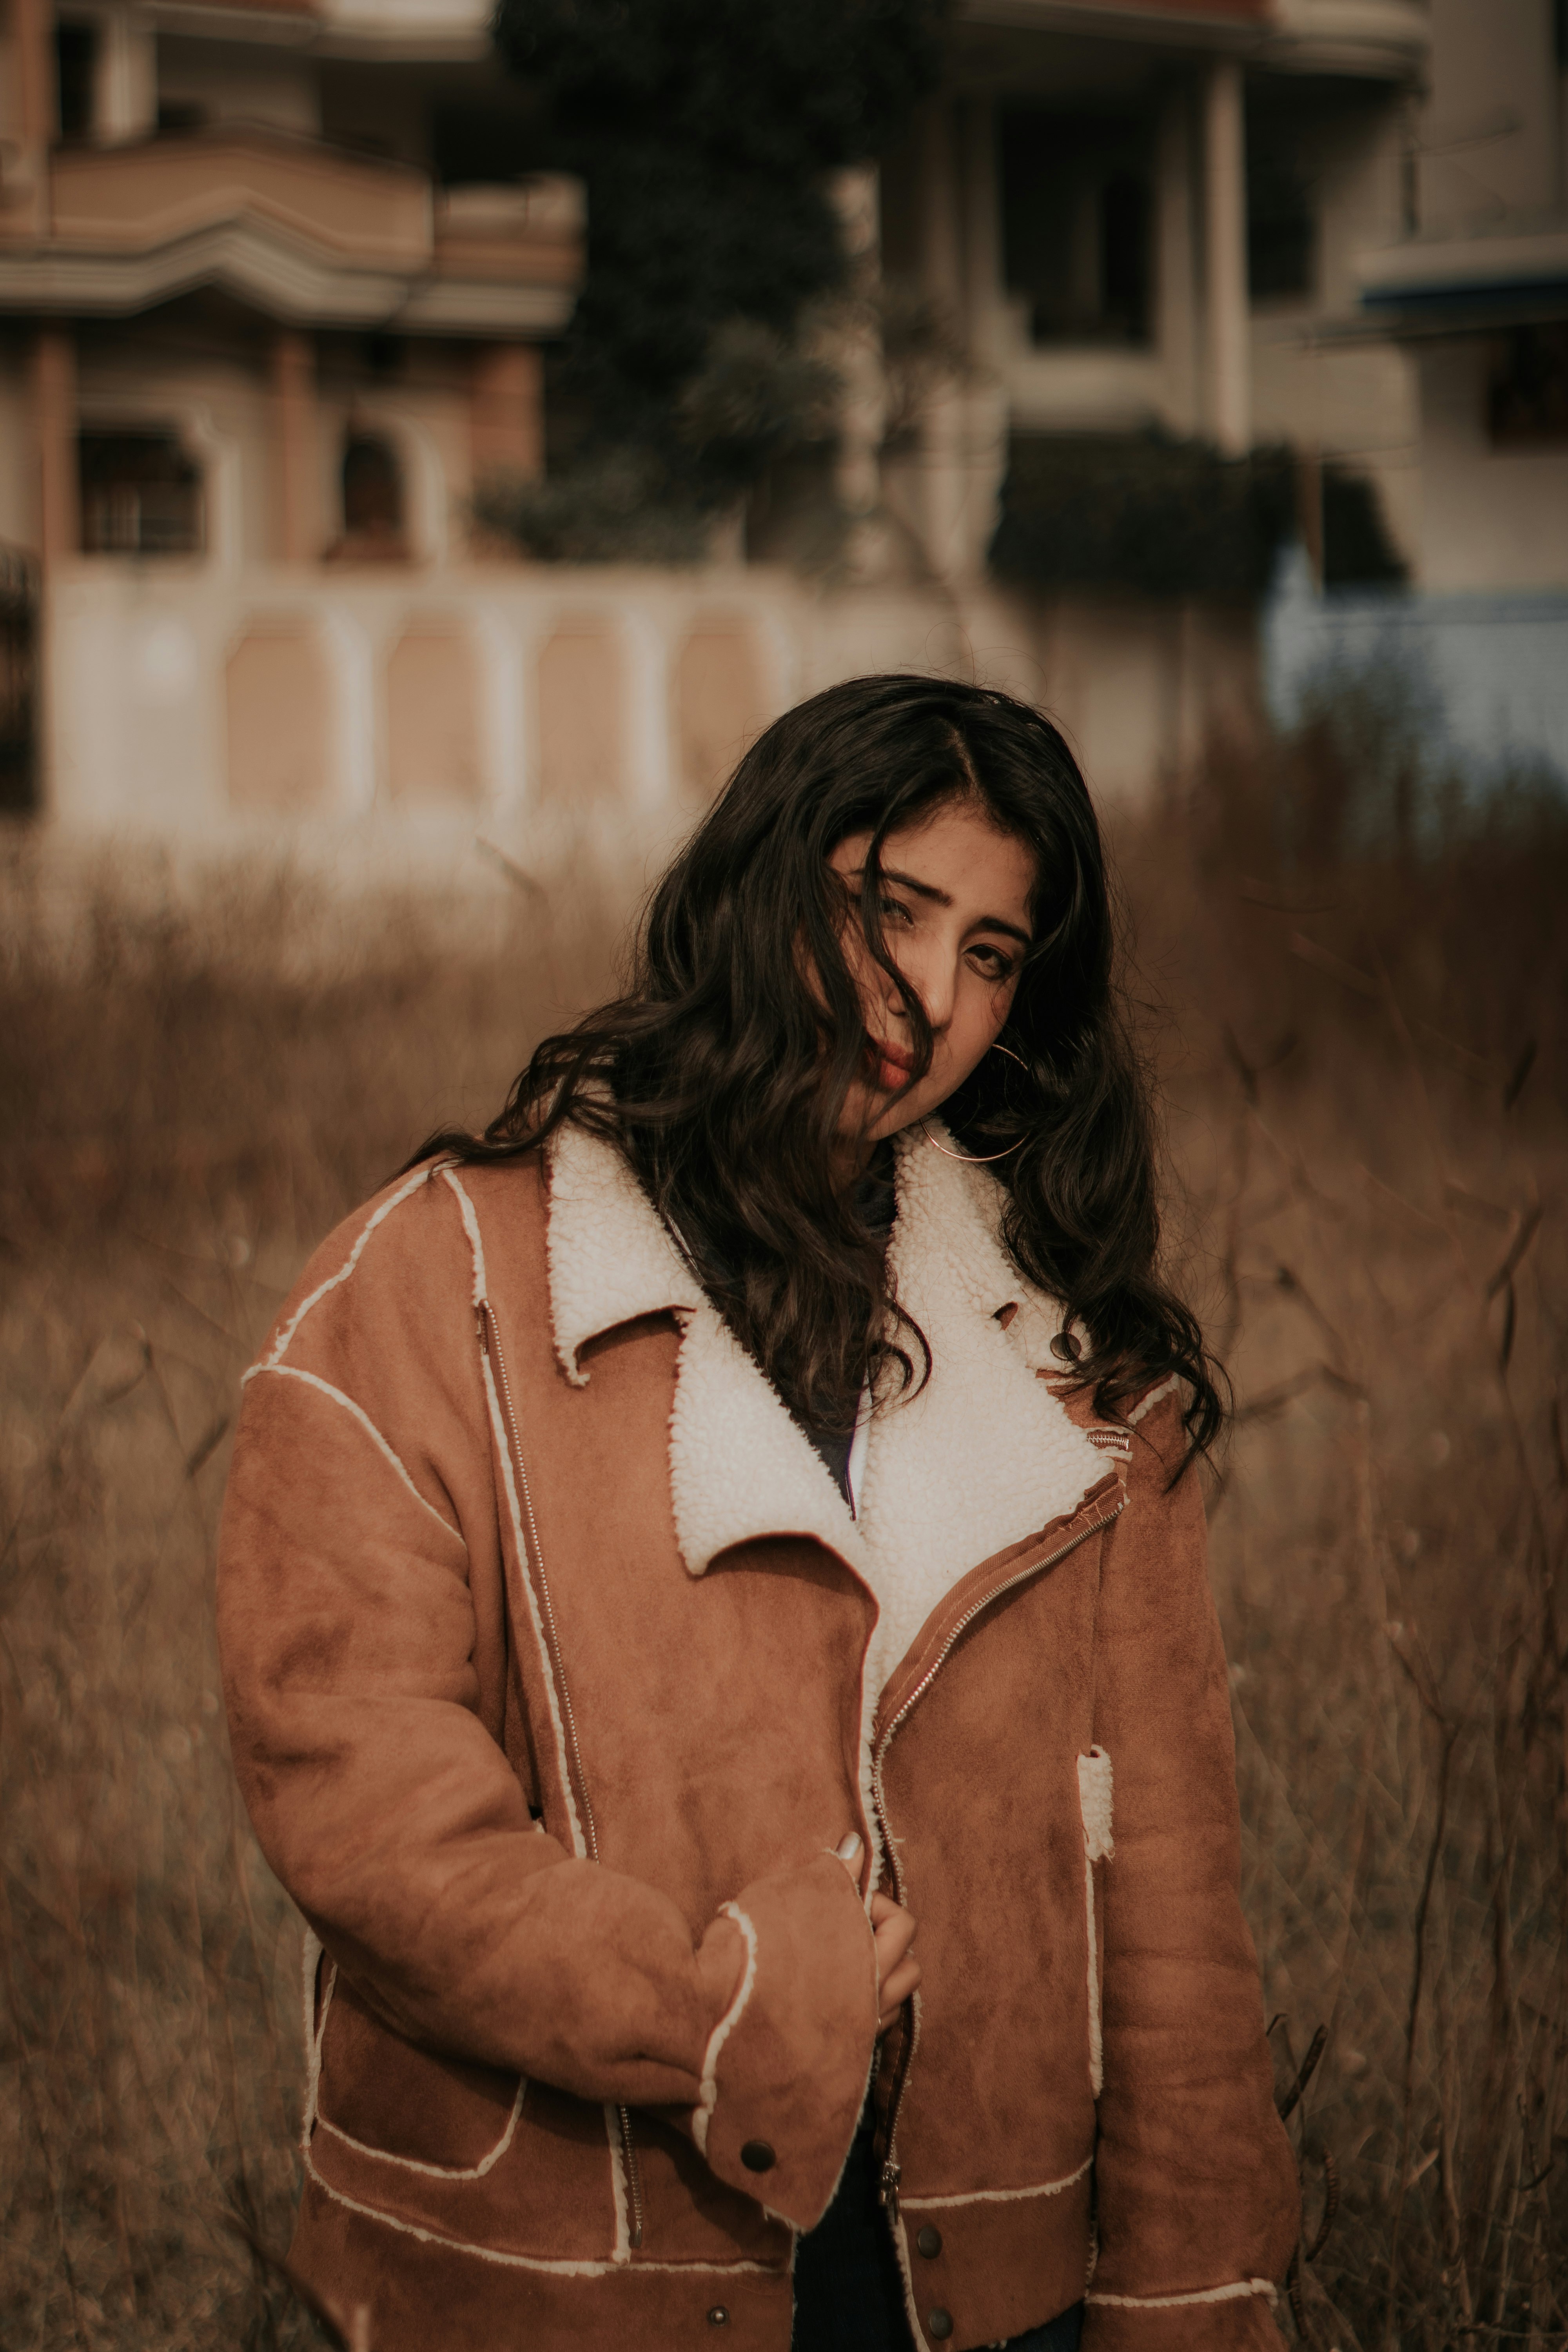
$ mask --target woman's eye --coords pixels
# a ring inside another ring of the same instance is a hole
[[[1016,968],[1015,960],[1004,951],[993,947],[982,946],[971,950],[973,967],[982,977],[996,982],[1003,982],[1012,977]]]
[[[907,924],[912,920],[910,908],[903,903],[892,898],[884,898],[879,901],[879,913],[884,920],[895,919]]]

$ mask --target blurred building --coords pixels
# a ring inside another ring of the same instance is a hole
[[[1373,521],[1421,591],[1494,595],[1568,588],[1568,10],[1552,0],[959,0],[948,84],[880,173],[846,176],[846,225],[885,282],[886,351],[851,355],[836,478],[858,525],[849,575],[826,589],[778,560],[788,485],[704,566],[686,572],[527,563],[474,532],[469,499],[487,471],[527,478],[544,464],[543,350],[566,324],[584,263],[580,192],[525,168],[535,139],[529,92],[492,56],[480,0],[7,0],[0,129],[0,792],[68,820],[200,833],[309,821],[395,831],[444,819],[506,835],[542,811],[679,814],[770,713],[831,676],[893,663],[977,669],[1056,707],[1106,793],[1133,793],[1256,706],[1256,628],[1234,599],[1149,593],[1146,581],[995,578],[987,564],[1000,511],[1026,541],[1040,446],[1123,436],[1130,454],[1202,441],[1227,456],[1289,444],[1309,596],[1355,564],[1335,540]],[[899,350],[899,320],[920,317],[948,357]]]

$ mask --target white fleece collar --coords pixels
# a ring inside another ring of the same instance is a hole
[[[664,1310],[692,1311],[705,1304],[703,1292],[623,1155],[615,1147],[574,1126],[559,1129],[549,1148],[548,1266],[554,1343],[560,1365],[574,1386],[586,1383],[577,1358],[589,1340],[625,1321]]]
[[[689,1572],[700,1576],[730,1546],[775,1533],[808,1534],[830,1547],[870,1585],[882,1608],[878,1645],[889,1670],[945,1591],[973,1565],[1071,1510],[1106,1469],[1103,1458],[1037,1371],[1055,1368],[1048,1343],[1061,1326],[1054,1303],[1033,1292],[1008,1260],[996,1234],[1001,1192],[985,1171],[928,1148],[919,1129],[896,1139],[896,1213],[889,1256],[900,1299],[924,1333],[932,1353],[931,1375],[919,1392],[882,1405],[869,1430],[857,1518],[852,1518],[826,1467],[762,1371],[713,1308],[618,1150],[571,1126],[559,1131],[551,1148],[548,1255],[555,1346],[566,1377],[581,1385],[580,1351],[589,1339],[635,1317],[673,1310],[683,1328],[670,1433],[671,1492],[678,1541]],[[1005,1330],[997,1317],[1010,1305],[1018,1309]]]

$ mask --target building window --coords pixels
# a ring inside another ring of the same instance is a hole
[[[89,22],[57,23],[55,34],[58,130],[61,142],[79,142],[91,139],[95,125],[95,84],[100,32],[97,26]]]
[[[405,553],[403,475],[392,443],[383,436],[352,427],[345,440],[342,468],[342,538],[338,553],[358,557],[399,557]]]
[[[202,475],[173,429],[149,428],[83,432],[78,439],[81,545],[85,552],[147,556],[187,556],[202,552],[205,535]]]
[[[1249,292],[1255,300],[1310,298],[1316,289],[1317,223],[1310,179],[1298,154],[1294,126],[1281,120],[1278,113],[1249,104],[1247,145],[1247,261]]]
[[[1152,301],[1152,127],[1146,119],[1056,114],[1035,109],[1008,109],[1000,118],[1004,266],[1007,290],[1026,302],[1030,341],[1040,345],[1067,341],[1146,344],[1150,338]]]
[[[1509,334],[1489,391],[1489,423],[1491,440],[1496,446],[1562,446],[1568,443],[1568,322],[1519,326]]]
[[[34,561],[25,553],[0,541],[0,810],[7,814],[27,813],[36,806],[37,580]]]

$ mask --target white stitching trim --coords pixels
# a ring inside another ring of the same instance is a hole
[[[1136,2310],[1157,2310],[1212,2305],[1245,2299],[1262,2294],[1273,2306],[1278,2301],[1278,2290],[1271,2282],[1261,2279],[1229,2284],[1215,2288],[1162,2296],[1138,2296],[1087,2292],[1085,2299],[1090,2305]]]
[[[1180,1375],[1173,1373],[1149,1391],[1125,1418],[1129,1428],[1136,1425],[1163,1400],[1179,1389],[1181,1383]]]
[[[470,1302],[477,1309],[487,1304],[487,1273],[481,1236],[476,1213],[469,1197],[454,1173],[452,1163],[442,1163],[441,1170],[444,1180],[458,1199],[464,1228],[469,1241],[473,1259],[474,1281]]]
[[[273,1348],[257,1369],[276,1369],[306,1316],[326,1294],[350,1277],[373,1232],[399,1204],[450,1162],[437,1160],[426,1165],[381,1204],[362,1228],[342,1266],[308,1296],[274,1341]]]
[[[557,1768],[574,1853],[578,1859],[588,1859],[588,1849],[574,1800],[554,1671],[530,1566],[530,1558],[513,1473],[510,1447],[503,1421],[488,1346],[479,1350],[489,1417],[501,1473],[510,1522],[536,1645],[556,1749]],[[472,1202],[447,1166],[442,1173],[458,1198],[473,1254],[475,1274],[473,1304],[479,1312],[488,1307],[482,1245]]]
[[[1093,1863],[1111,1857],[1114,1852],[1112,1831],[1112,1780],[1110,1760],[1105,1750],[1095,1747],[1078,1758],[1078,1775],[1085,1853],[1089,2062],[1092,2096],[1098,2101],[1103,2089],[1103,2036],[1099,1982],[1098,1938]]]
[[[426,2177],[453,2182],[483,2179],[512,2145],[528,2085],[527,2077],[520,2077],[517,2092],[501,2137],[476,2166],[461,2168],[440,2165],[395,2154],[359,2140],[324,2115],[318,2113],[318,2126],[342,2144],[376,2161]]]
[[[1049,2182],[1020,2189],[970,2192],[948,2197],[911,2197],[900,2194],[900,2205],[909,2210],[946,2210],[985,2202],[1020,2201],[1057,2196],[1082,2179],[1094,2164],[1092,2152],[1072,2173]]]
[[[1108,1859],[1114,1856],[1113,1824],[1113,1781],[1111,1761],[1108,1752],[1096,1744],[1078,1757],[1077,1765],[1081,1812],[1086,1847],[1090,1861]]]
[[[419,1492],[401,1458],[359,1404],[341,1390],[311,1371],[285,1364],[267,1362],[255,1365],[242,1376],[242,1385],[263,1373],[296,1380],[313,1388],[345,1409],[356,1420],[397,1474],[415,1500],[436,1519],[444,1531],[462,1544],[463,1538],[437,1507]]]
[[[321,2059],[321,2041],[335,1979],[335,1963],[330,1972],[319,2027],[314,2015],[317,1972],[325,1949],[312,1928],[306,1924],[302,1949],[302,2014],[307,2067],[306,2091],[301,2117],[301,2147],[307,2148],[316,2118]]]
[[[377,2161],[415,2173],[448,2180],[474,2179],[486,2176],[513,2141],[528,2085],[526,2077],[521,2077],[508,2121],[500,2140],[476,2167],[460,2168],[435,2165],[373,2147],[356,2138],[320,2112],[320,2089],[324,2036],[338,1976],[336,1962],[331,1963],[318,2025],[313,2019],[316,1973],[324,1947],[307,1925],[303,1951],[302,1985],[308,2068],[302,2145],[308,2156],[311,2132],[318,2125],[341,2143]]]
[[[655,2273],[718,2274],[766,2273],[776,2266],[750,2260],[731,2263],[638,2262],[628,2266],[617,2265],[611,2260],[532,2257],[491,2249],[405,2221],[347,2195],[320,2176],[307,2147],[304,2162],[308,2175],[323,2194],[337,2204],[421,2242],[440,2246],[495,2266],[574,2277],[603,2277],[621,2268],[635,2275]]]
[[[918,2307],[900,2197],[895,2206],[893,2215],[895,2249],[900,2267],[905,2299],[906,2313],[914,2345],[923,2347],[927,2341]]]
[[[612,2261],[619,2265],[629,2262],[631,2250],[630,2239],[629,2194],[621,2139],[619,2114],[613,2103],[605,2103],[603,2107],[610,2161],[613,2207],[615,2218],[615,2235]]]
[[[692,2137],[699,2152],[706,2157],[709,2126],[718,2096],[716,2072],[720,2052],[747,2006],[756,1981],[759,1945],[754,1923],[732,1901],[721,1906],[719,1916],[731,1917],[740,1928],[747,1948],[747,1960],[740,1984],[725,2013],[711,2032],[704,2056],[699,2102],[692,2115]]]

